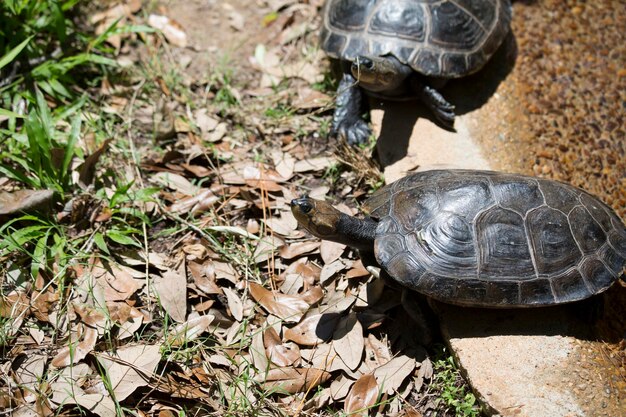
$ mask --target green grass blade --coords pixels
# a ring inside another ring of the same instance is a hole
[[[0,116],[12,118],[24,118],[24,116],[17,113],[13,112],[12,111],[0,108]]]
[[[12,62],[15,57],[25,48],[32,38],[32,36],[30,36],[14,48],[1,58],[0,59],[0,69],[2,68],[11,62]]]
[[[71,128],[70,134],[66,145],[64,151],[64,157],[59,175],[60,181],[64,190],[69,184],[66,183],[70,177],[70,165],[73,158],[75,154],[75,148],[79,138],[81,129],[81,118],[79,115],[73,118]]]

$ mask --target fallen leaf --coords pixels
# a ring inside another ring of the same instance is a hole
[[[133,295],[140,287],[140,286],[128,271],[116,263],[100,258],[96,258],[91,267],[90,272],[93,277],[103,290],[106,301],[124,301]]]
[[[399,388],[407,377],[416,369],[416,360],[405,355],[401,355],[394,358],[390,361],[374,370],[373,375],[375,378],[382,391],[390,395],[394,394]]]
[[[250,293],[255,300],[269,312],[288,322],[299,322],[303,315],[310,307],[308,303],[301,297],[272,292],[253,282],[249,282],[249,287]]]
[[[152,176],[152,181],[177,191],[182,194],[190,196],[194,196],[198,194],[200,190],[197,186],[193,185],[191,182],[181,175],[179,174],[168,172],[158,172]]]
[[[96,382],[100,377],[96,375],[90,375],[90,369],[88,365],[83,363],[77,363],[72,366],[64,368],[56,379],[50,383],[51,395],[51,401],[59,406],[64,405],[76,404],[96,415],[103,417],[117,417],[115,404],[108,394],[87,394],[79,385],[79,381],[84,381],[88,376]]]
[[[24,213],[35,208],[44,206],[51,201],[55,191],[49,190],[17,190],[12,192],[8,192],[0,191],[0,216],[18,213]]]
[[[281,235],[285,236],[289,236],[293,234],[296,230],[298,226],[298,222],[290,211],[282,211],[279,218],[274,217],[267,219],[266,224],[275,232]]]
[[[161,305],[165,310],[176,322],[181,323],[185,322],[187,311],[187,283],[186,276],[184,272],[184,261],[178,270],[170,270],[163,273],[161,277],[156,276],[154,280],[153,289],[158,294]]]
[[[294,168],[294,172],[298,173],[314,171],[323,171],[325,170],[335,163],[335,159],[328,157],[317,157],[315,158],[310,158],[302,160],[296,162]]]
[[[370,275],[370,273],[363,265],[362,261],[359,259],[353,263],[351,267],[345,275],[346,279],[349,279],[362,277]]]
[[[239,322],[241,322],[243,318],[243,304],[237,293],[230,288],[224,287],[222,289],[227,298],[228,306],[232,316]]]
[[[38,397],[38,387],[40,382],[43,381],[44,372],[48,357],[45,355],[41,355],[36,353],[32,353],[24,357],[18,357],[18,365],[15,370],[15,378],[20,387],[23,391],[23,400],[29,403],[33,403]],[[15,366],[15,361],[13,365]]]
[[[161,30],[166,39],[175,46],[183,48],[187,46],[187,36],[180,24],[174,20],[166,16],[151,14],[148,18],[148,24],[153,28]]]
[[[320,247],[320,254],[325,264],[329,264],[340,258],[344,251],[347,245],[327,240],[322,240]]]
[[[331,374],[323,370],[314,368],[297,368],[288,367],[269,370],[263,379],[256,379],[263,384],[264,389],[272,389],[286,392],[292,394],[299,392],[308,391],[325,382],[330,378]]]
[[[208,210],[221,200],[221,195],[216,195],[214,189],[203,189],[196,194],[179,200],[168,208],[171,213],[185,213],[196,214],[204,212]]]
[[[306,241],[304,242],[298,242],[294,243],[284,246],[280,249],[279,255],[284,259],[291,259],[295,258],[304,254],[310,253],[314,251],[320,247],[321,242],[317,241]]]
[[[255,262],[259,263],[267,261],[278,248],[284,245],[284,240],[283,240],[277,236],[266,236],[259,240],[254,250],[253,257]]]
[[[207,295],[218,294],[222,294],[222,289],[216,284],[216,268],[213,261],[208,260],[202,263],[191,261],[187,263],[189,271],[197,288],[205,294]]]
[[[213,315],[207,314],[209,315],[198,316],[190,319],[186,322],[178,325],[168,334],[167,343],[173,346],[181,346],[188,342],[198,338],[203,333],[207,330],[208,326],[212,323],[215,318]]]
[[[355,381],[350,379],[344,375],[342,375],[337,379],[332,382],[330,386],[331,396],[335,401],[340,400],[346,397],[350,389],[353,385]]]
[[[285,294],[290,295],[297,295],[300,291],[304,284],[304,277],[300,274],[291,273],[289,274],[285,274],[283,282],[280,287],[280,291]]]
[[[347,396],[344,403],[344,411],[351,415],[359,414],[360,415],[367,415],[367,410],[376,403],[379,392],[375,377],[370,374],[363,375],[355,382]]]
[[[100,363],[107,371],[111,388],[115,395],[115,400],[120,403],[138,388],[147,385],[160,359],[160,345],[132,345],[118,348],[115,354],[106,355],[97,353],[96,357]]]
[[[55,357],[52,359],[51,364],[53,367],[60,368],[75,364],[79,362],[83,359],[93,350],[98,338],[98,330],[95,328],[81,322],[77,326],[76,334],[78,339],[69,341],[67,345],[61,348]]]
[[[333,262],[324,265],[321,272],[320,277],[320,283],[324,285],[328,281],[340,271],[346,268],[347,264],[343,259],[338,259]]]
[[[268,357],[270,361],[280,367],[285,367],[295,365],[300,359],[300,351],[297,345],[290,343],[282,343],[282,342],[278,334],[274,328],[270,327],[264,331],[264,343]]]
[[[251,344],[249,348],[249,352],[252,357],[252,360],[255,367],[261,375],[265,375],[266,372],[269,368],[269,360],[266,354],[266,350],[264,345],[263,336],[263,332],[256,332],[252,338]]]
[[[350,313],[339,321],[333,333],[333,348],[349,369],[354,370],[358,368],[361,363],[364,347],[363,329],[357,318],[356,313]]]
[[[287,152],[276,151],[271,154],[274,163],[275,169],[285,180],[289,180],[293,176],[294,172],[295,164],[295,158],[291,154]]]
[[[336,314],[314,314],[306,318],[293,328],[285,330],[284,336],[286,340],[291,340],[303,346],[314,346],[329,340],[332,335],[339,320],[340,316]]]
[[[96,169],[96,165],[99,159],[108,149],[109,144],[113,139],[110,138],[105,140],[98,149],[87,157],[86,157],[84,162],[78,168],[79,178],[78,182],[85,188],[91,184],[93,180],[95,173]]]

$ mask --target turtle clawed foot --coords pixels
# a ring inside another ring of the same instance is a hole
[[[429,86],[424,86],[422,92],[422,99],[427,106],[434,114],[438,121],[444,125],[444,126],[452,128],[454,124],[455,116],[455,106],[450,103],[435,89]]]
[[[349,145],[358,145],[367,143],[372,132],[367,122],[359,118],[355,119],[350,119],[342,121],[334,128],[333,127],[332,135],[346,140]]]
[[[454,106],[452,106],[452,110],[446,110],[438,107],[432,109],[433,112],[437,120],[446,127],[451,128],[454,126],[455,117]]]

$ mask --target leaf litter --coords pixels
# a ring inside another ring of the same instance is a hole
[[[380,174],[364,152],[338,147],[321,132],[319,117],[327,117],[334,92],[318,88],[327,69],[321,54],[314,47],[321,1],[264,1],[255,9],[240,1],[209,11],[226,37],[251,31],[242,48],[248,55],[232,62],[238,73],[234,79],[207,79],[205,74],[194,74],[191,66],[183,82],[196,103],[190,107],[162,81],[157,82],[159,99],[140,94],[135,101],[136,141],[143,151],[138,182],[161,189],[151,211],[166,220],[147,233],[147,242],[131,256],[126,251],[95,252],[86,260],[69,265],[64,282],[49,274],[39,275],[33,287],[17,287],[0,301],[1,317],[13,318],[11,336],[20,341],[0,364],[17,370],[7,377],[21,390],[17,407],[40,403],[53,412],[73,403],[99,416],[116,416],[116,404],[163,412],[171,408],[151,389],[210,409],[212,413],[236,412],[243,398],[259,410],[286,415],[324,413],[327,406],[350,413],[385,415],[401,411],[406,400],[425,405],[423,387],[433,375],[430,360],[413,354],[404,337],[386,325],[395,320],[401,307],[397,291],[374,282],[354,251],[344,245],[314,239],[299,229],[289,209],[289,201],[303,193],[350,204],[342,210],[355,213],[354,202],[368,193],[362,186],[380,181]],[[99,31],[111,19],[151,25],[162,32],[141,35],[151,45],[168,42],[174,60],[193,53],[201,39],[194,38],[194,23],[177,2],[142,17],[136,1],[118,1],[92,19]],[[130,54],[131,33],[109,39],[121,58],[144,64],[140,54]],[[102,145],[88,162],[88,182],[102,174],[100,164],[105,150],[117,147],[114,140]],[[130,104],[110,95],[113,108]],[[177,231],[168,235],[159,231],[177,225]],[[155,137],[157,142],[141,141],[141,137]],[[101,228],[112,218],[101,216]]]

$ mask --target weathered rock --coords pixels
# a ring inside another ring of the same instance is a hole
[[[552,417],[579,416],[608,416],[623,415],[624,386],[623,376],[612,361],[604,358],[609,356],[602,342],[591,341],[590,321],[596,300],[557,307],[516,310],[494,310],[456,307],[439,303],[433,303],[440,318],[442,333],[472,387],[490,414],[521,417],[548,416]],[[617,288],[611,292],[626,291],[626,288]]]

